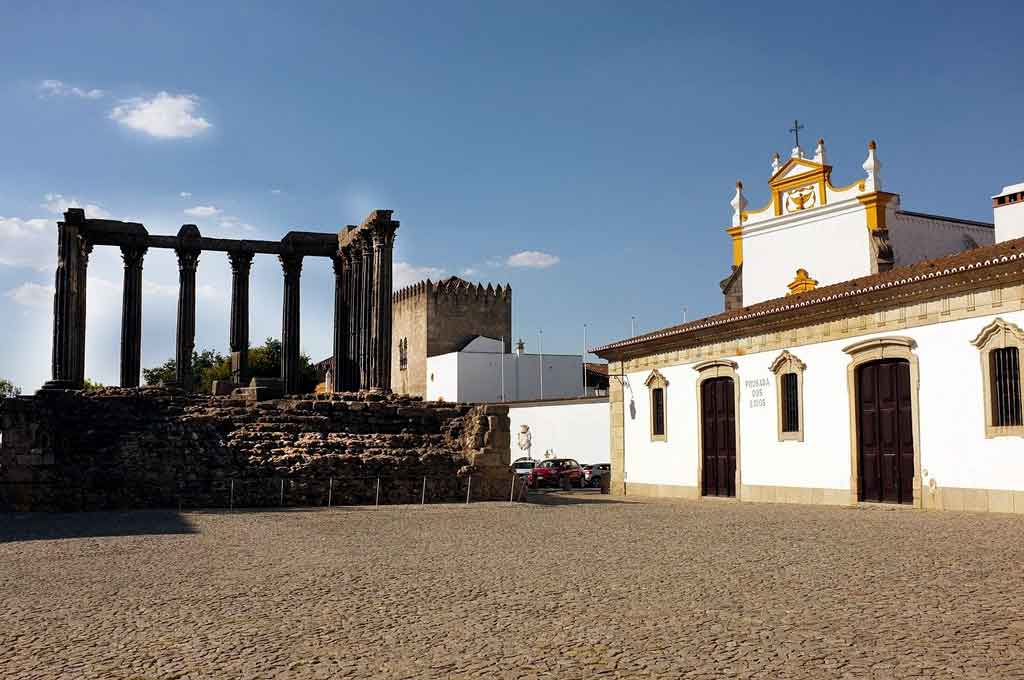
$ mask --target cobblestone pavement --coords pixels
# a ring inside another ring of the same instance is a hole
[[[144,512],[65,515],[0,515],[0,678],[111,678],[137,680],[173,678],[466,678],[718,677],[799,678],[1024,677],[1024,520],[1010,516],[729,503],[626,503],[603,497],[553,494],[545,505],[486,504],[277,512],[203,513]]]

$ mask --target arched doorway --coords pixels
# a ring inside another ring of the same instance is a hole
[[[910,362],[900,357],[866,362],[857,367],[856,402],[858,500],[864,502],[912,504],[914,499],[913,489],[915,470],[913,415]]]
[[[702,496],[717,496],[736,497],[736,468],[737,462],[735,400],[735,383],[732,377],[714,377],[700,382],[702,459],[701,490]]]

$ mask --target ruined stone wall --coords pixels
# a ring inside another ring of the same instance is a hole
[[[424,476],[428,478],[430,500],[465,500],[467,475],[473,475],[472,492],[474,500],[507,498],[510,480],[507,409],[425,402],[407,397],[369,393],[321,395],[258,403],[224,397],[186,395],[181,391],[156,388],[127,389],[109,388],[92,393],[66,392],[0,401],[3,437],[0,449],[0,510],[68,510],[125,507],[224,507],[232,480],[236,506],[278,506],[285,480],[289,504],[314,505],[327,504],[328,487],[335,504],[374,503],[375,478],[382,478],[381,503],[419,502]]]
[[[496,339],[504,338],[505,352],[510,354],[512,345],[512,307],[510,287],[487,288],[477,285],[455,286],[439,286],[428,299],[427,356],[436,356],[460,350],[475,336],[484,336]]]
[[[392,391],[401,394],[424,397],[426,393],[427,319],[427,300],[425,284],[419,284],[397,294],[393,297],[392,316]],[[407,343],[407,365],[403,371],[400,364],[400,351],[403,341]]]

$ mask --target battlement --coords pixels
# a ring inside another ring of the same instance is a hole
[[[440,298],[470,298],[486,302],[490,300],[505,302],[510,301],[512,290],[509,284],[501,285],[473,283],[454,276],[443,280],[435,282],[429,279],[408,286],[393,293],[393,302],[397,303],[429,295],[436,301]]]

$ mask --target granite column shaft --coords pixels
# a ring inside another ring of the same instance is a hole
[[[231,357],[232,383],[244,384],[248,377],[249,325],[249,289],[251,265],[254,256],[253,252],[237,251],[228,253],[232,271],[232,287],[229,338]]]
[[[298,394],[301,386],[300,363],[300,282],[302,263],[302,255],[287,254],[279,256],[284,275],[283,307],[282,312],[282,336],[281,377],[284,394]]]
[[[193,370],[192,359],[195,343],[196,299],[196,272],[199,256],[199,250],[180,248],[176,250],[179,268],[179,290],[177,312],[176,353],[176,383],[182,389],[188,392],[193,391]]]
[[[142,306],[142,281],[143,259],[147,250],[146,246],[120,246],[124,265],[121,335],[120,382],[121,387],[138,387],[140,383],[141,356]]]

